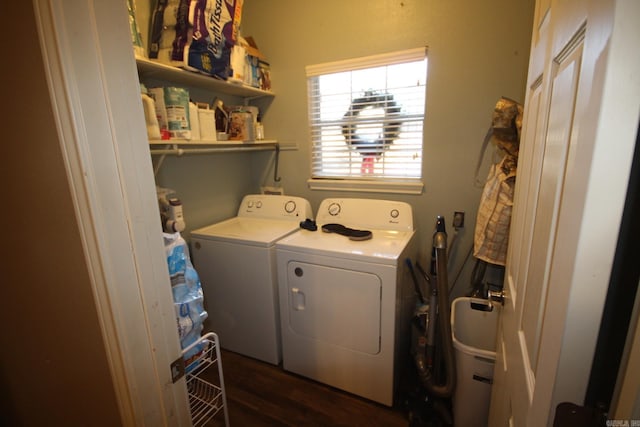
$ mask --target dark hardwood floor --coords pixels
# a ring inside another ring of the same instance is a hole
[[[280,367],[261,362],[238,354],[223,350],[221,355],[230,422],[232,426],[378,426],[390,427],[410,425],[407,416],[402,409],[387,407],[285,371]],[[222,412],[206,426],[215,427],[224,425],[224,418]]]

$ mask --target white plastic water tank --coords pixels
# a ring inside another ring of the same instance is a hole
[[[452,335],[456,361],[457,383],[453,398],[453,404],[454,426],[487,426],[495,360],[496,337],[500,308],[494,305],[492,311],[479,310],[472,307],[471,301],[482,301],[479,305],[487,306],[484,300],[478,300],[467,297],[462,297],[454,300],[452,304],[451,313]]]

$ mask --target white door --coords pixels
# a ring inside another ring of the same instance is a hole
[[[552,426],[556,405],[566,401],[582,404],[587,385],[623,207],[638,122],[638,56],[633,46],[637,46],[638,32],[634,29],[639,9],[635,1],[564,1],[540,0],[536,6],[525,113],[505,281],[505,304],[500,324],[489,426]]]

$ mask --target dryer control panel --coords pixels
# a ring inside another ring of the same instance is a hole
[[[316,221],[318,225],[333,223],[338,223],[352,228],[363,229],[399,230],[406,231],[413,230],[413,216],[411,207],[408,203],[386,200],[345,198],[345,199],[330,198],[322,201],[318,210]]]
[[[313,218],[312,210],[308,201],[304,198],[281,195],[268,195],[258,194],[256,195],[248,195],[244,197],[240,205],[237,216],[242,217],[270,218],[275,219],[281,218],[284,219],[296,219],[303,220],[307,218]]]

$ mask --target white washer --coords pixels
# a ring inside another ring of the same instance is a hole
[[[411,206],[402,202],[365,199],[325,199],[320,205],[316,219],[318,231],[303,230],[280,240],[276,245],[280,302],[284,369],[392,407],[401,360],[409,360],[410,321],[416,298],[409,270],[405,262],[407,257],[415,257],[413,220]],[[342,235],[321,231],[321,225],[337,223],[353,229],[372,230],[372,239],[363,241],[353,241]]]
[[[191,231],[192,256],[202,284],[205,306],[209,315],[204,327],[217,333],[223,348],[273,364],[281,363],[281,346],[275,246],[277,240],[298,230],[300,222],[313,216],[309,202],[303,198],[277,195],[248,195],[243,198],[236,217],[199,229]]]

